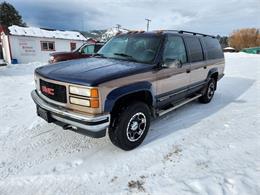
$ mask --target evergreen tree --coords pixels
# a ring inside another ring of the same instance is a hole
[[[23,22],[22,17],[16,9],[10,4],[4,1],[3,3],[0,3],[0,25],[9,26],[13,25],[26,26],[26,23]]]
[[[220,35],[216,35],[218,36],[216,37],[219,41],[222,48],[228,47],[228,37],[227,36],[223,36],[221,37]]]

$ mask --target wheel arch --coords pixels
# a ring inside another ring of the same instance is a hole
[[[215,91],[217,87],[217,84],[219,73],[217,68],[213,68],[209,70],[207,78],[208,82],[211,78],[215,79]]]
[[[135,83],[117,88],[111,91],[107,96],[106,101],[105,99],[104,111],[107,112],[111,113],[115,108],[115,106],[121,103],[129,102],[134,101],[142,101],[148,104],[149,107],[153,107],[155,102],[153,88],[152,90],[152,85],[150,82],[144,81],[146,82],[141,82]]]

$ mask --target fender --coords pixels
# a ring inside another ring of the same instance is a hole
[[[208,81],[211,76],[215,73],[218,73],[218,69],[216,67],[211,69],[210,69],[208,73],[207,80]]]
[[[104,111],[107,112],[111,112],[113,108],[114,105],[118,99],[126,95],[128,95],[132,93],[143,91],[147,91],[150,92],[153,98],[153,104],[155,102],[151,83],[146,81],[142,81],[144,82],[140,82],[134,83],[117,88],[113,90],[108,94],[106,99],[105,102]]]

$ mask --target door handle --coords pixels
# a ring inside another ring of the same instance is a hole
[[[190,73],[190,69],[186,69],[186,73]]]

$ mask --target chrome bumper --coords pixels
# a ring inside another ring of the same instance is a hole
[[[106,129],[108,128],[110,121],[110,114],[101,115],[97,116],[84,115],[73,112],[65,109],[61,107],[56,106],[45,101],[39,96],[36,90],[33,90],[31,93],[32,98],[36,105],[49,112],[51,116],[55,121],[54,123],[55,123],[61,126],[69,125],[72,127],[71,130],[80,133],[93,137],[104,137],[106,133]]]

